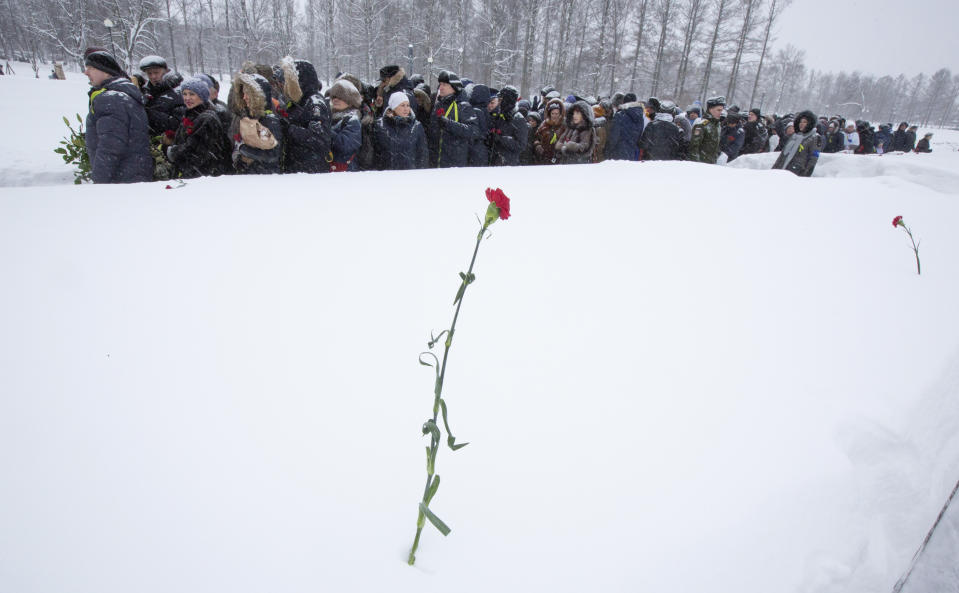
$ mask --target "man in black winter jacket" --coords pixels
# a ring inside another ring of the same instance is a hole
[[[520,155],[527,146],[528,136],[528,124],[522,114],[515,108],[519,94],[518,89],[512,86],[505,86],[499,93],[500,103],[490,116],[490,123],[489,136],[491,144],[491,166],[516,166],[520,164]]]
[[[452,72],[442,71],[438,77],[437,99],[431,115],[428,136],[431,160],[432,165],[439,168],[456,167],[464,167],[468,165],[470,142],[478,137],[479,132],[475,113],[473,107],[461,97],[463,85],[458,76]]]
[[[661,101],[658,106],[658,112],[654,115],[654,119],[644,128],[638,144],[641,160],[680,160],[684,157],[687,145],[684,132],[673,122],[673,103],[669,101]]]
[[[744,127],[745,137],[743,147],[739,154],[752,154],[764,152],[765,145],[768,139],[768,131],[763,123],[760,110],[755,108],[750,110],[747,116],[747,121]]]
[[[149,126],[141,92],[128,78],[114,58],[105,51],[90,48],[85,55],[86,73],[92,87],[89,92],[89,112],[86,119],[86,148],[91,166],[91,176],[94,183],[126,183],[152,180],[153,160],[151,156],[148,132]]]
[[[146,76],[148,81],[145,87],[141,90],[145,99],[145,106],[150,125],[150,132],[151,136],[167,134],[171,137],[178,127],[186,109],[181,97],[175,88],[184,80],[179,74],[170,71],[164,58],[153,55],[142,58],[139,65],[140,69]]]

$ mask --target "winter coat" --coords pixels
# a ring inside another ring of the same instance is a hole
[[[284,150],[284,138],[281,120],[272,111],[272,91],[269,81],[257,74],[240,73],[233,81],[234,101],[230,103],[234,115],[230,130],[230,137],[233,141],[232,159],[235,170],[240,173],[261,174],[281,173],[281,160]],[[259,124],[263,130],[259,138],[263,145],[259,146],[248,144],[241,134],[241,126],[244,119],[252,120]],[[250,99],[250,104],[246,105],[243,99],[244,90]],[[268,141],[271,136],[274,142]]]
[[[875,133],[870,125],[861,125],[858,130],[860,140],[859,147],[855,150],[856,154],[872,154],[876,152],[875,147]]]
[[[536,135],[539,129],[539,125],[534,125],[528,128],[527,140],[527,144],[520,156],[520,165],[530,165],[535,164],[536,160],[535,148],[534,144],[536,140]]]
[[[913,130],[906,131],[906,140],[904,150],[907,151],[912,151],[916,145],[916,134]]]
[[[471,105],[461,97],[461,92],[455,92],[445,97],[437,97],[431,117],[427,137],[429,142],[432,165],[440,168],[468,166],[469,152],[471,142],[479,137],[480,131],[475,111]]]
[[[908,145],[907,130],[901,127],[893,133],[893,145],[891,150],[896,151],[909,151]]]
[[[362,145],[362,138],[361,123],[358,110],[351,108],[340,112],[333,112],[332,135],[332,162],[329,170],[344,171],[358,171],[357,155]]]
[[[610,159],[639,161],[639,141],[644,129],[644,111],[642,103],[636,102],[622,104],[613,116],[606,144],[606,158]]]
[[[153,161],[150,150],[149,123],[140,90],[127,78],[110,78],[98,87],[91,88],[89,92],[89,110],[86,120],[85,143],[91,166],[91,177],[94,183],[128,183],[153,180]]]
[[[402,170],[424,168],[428,167],[428,159],[429,155],[425,133],[423,127],[412,113],[407,117],[399,117],[389,112],[383,117],[376,121],[374,140],[377,168],[381,170]]]
[[[490,98],[490,91],[486,85],[478,84],[471,84],[465,89],[464,94],[470,104],[474,108],[477,122],[478,132],[477,138],[471,142],[469,152],[469,166],[488,166],[490,162],[490,154],[491,140],[489,136],[490,128],[490,114],[487,109]]]
[[[684,154],[686,150],[685,136],[680,128],[673,122],[674,118],[670,113],[658,113],[652,122],[644,128],[639,144],[641,160],[679,160]]]
[[[556,144],[565,131],[565,105],[560,99],[553,99],[548,102],[545,116],[543,122],[536,131],[534,143],[534,151],[536,162],[542,164],[548,164],[555,163],[557,159],[555,154]],[[560,122],[554,124],[549,120],[548,115],[554,106],[559,109],[561,114]]]
[[[149,122],[151,136],[157,136],[169,131],[173,132],[179,127],[180,121],[186,109],[181,96],[175,89],[183,80],[182,76],[174,72],[167,72],[158,84],[148,83],[144,86],[143,93],[146,111]]]
[[[928,138],[923,138],[917,143],[915,150],[916,153],[930,153],[933,151],[930,147],[930,142]]]
[[[591,162],[592,156],[596,143],[593,112],[589,105],[584,100],[577,100],[567,111],[565,120],[566,129],[557,141],[555,149],[558,162],[565,164],[587,163]],[[576,111],[582,114],[582,120],[577,124],[573,124],[573,115]]]
[[[859,138],[859,134],[856,132],[843,132],[844,137],[844,141],[843,146],[844,150],[850,150],[855,151],[858,149],[860,141]]]
[[[787,140],[786,144],[773,166],[774,169],[784,169],[802,177],[810,177],[818,161],[819,155],[823,145],[823,140],[814,127],[809,132],[803,133],[797,131]],[[797,121],[803,117],[808,117],[808,121],[815,122],[815,117],[811,112],[805,111],[797,115]],[[794,147],[796,148],[794,155],[790,160],[786,162]]]
[[[747,121],[743,128],[745,133],[744,144],[739,154],[753,154],[765,152],[764,151],[768,138],[768,132],[764,124],[759,120],[754,121]]]
[[[520,112],[516,110],[514,105],[503,101],[490,116],[490,126],[489,137],[491,142],[490,155],[490,165],[495,166],[518,166],[520,162],[520,155],[527,145],[529,129],[526,120]]]
[[[310,62],[304,60],[286,61],[281,64],[284,73],[283,80],[283,93],[289,101],[281,113],[285,133],[284,172],[320,173],[329,171],[328,157],[331,145],[331,121],[330,108],[321,93],[322,87],[314,67]]]
[[[167,148],[167,158],[174,166],[179,178],[193,178],[203,176],[217,176],[231,171],[231,145],[230,140],[213,106],[208,103],[203,103],[187,110],[174,137],[173,144]]]
[[[876,151],[889,152],[893,151],[893,134],[890,126],[884,124],[880,126],[880,130],[875,134],[875,141]]]
[[[825,139],[826,144],[823,152],[830,153],[835,153],[840,152],[843,150],[845,142],[845,136],[843,132],[839,130],[829,133],[827,132]]]
[[[715,164],[720,153],[721,123],[718,119],[714,119],[708,114],[694,125],[688,151],[688,160],[698,162]]]
[[[721,129],[722,133],[720,144],[722,152],[726,154],[728,162],[732,161],[739,156],[745,141],[745,131],[738,124],[734,127],[724,124]]]
[[[378,169],[374,145],[374,138],[376,126],[376,119],[374,115],[374,106],[369,100],[367,94],[363,92],[364,86],[362,82],[354,76],[349,74],[341,74],[337,80],[347,80],[361,93],[359,110],[362,136],[362,144],[356,159],[359,171]],[[411,103],[411,107],[416,108],[417,106]]]

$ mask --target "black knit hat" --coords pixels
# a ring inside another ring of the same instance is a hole
[[[754,108],[750,110],[750,113],[753,113],[757,118],[761,118],[762,117],[760,108]]]
[[[444,70],[440,72],[437,79],[439,83],[446,83],[453,87],[457,92],[463,90],[463,84],[458,76],[452,72]]]
[[[94,68],[112,76],[121,77],[126,77],[126,74],[116,60],[105,50],[94,48],[90,48],[85,53],[85,65]]]

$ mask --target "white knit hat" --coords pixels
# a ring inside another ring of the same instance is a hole
[[[409,98],[405,92],[399,91],[400,92],[395,92],[390,95],[388,103],[388,106],[391,111],[395,111],[395,109],[403,103],[409,103]]]

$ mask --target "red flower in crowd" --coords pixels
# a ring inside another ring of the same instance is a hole
[[[438,117],[442,117],[444,116],[444,112],[442,108],[436,110],[436,114]]]
[[[241,142],[242,140],[241,134],[237,133],[233,135],[233,140],[237,142]]]
[[[897,227],[902,224],[903,217],[900,215],[901,216],[897,216],[893,219],[892,223],[894,227]]]
[[[501,189],[497,188],[498,189],[487,188],[486,193],[488,200],[492,203],[494,203],[499,210],[499,218],[505,220],[509,218],[510,214],[510,200]]]
[[[186,130],[187,135],[192,134],[195,125],[193,121],[188,117],[183,117],[182,122]]]
[[[175,131],[173,130],[166,130],[164,133],[165,136],[172,139],[175,135]]]

